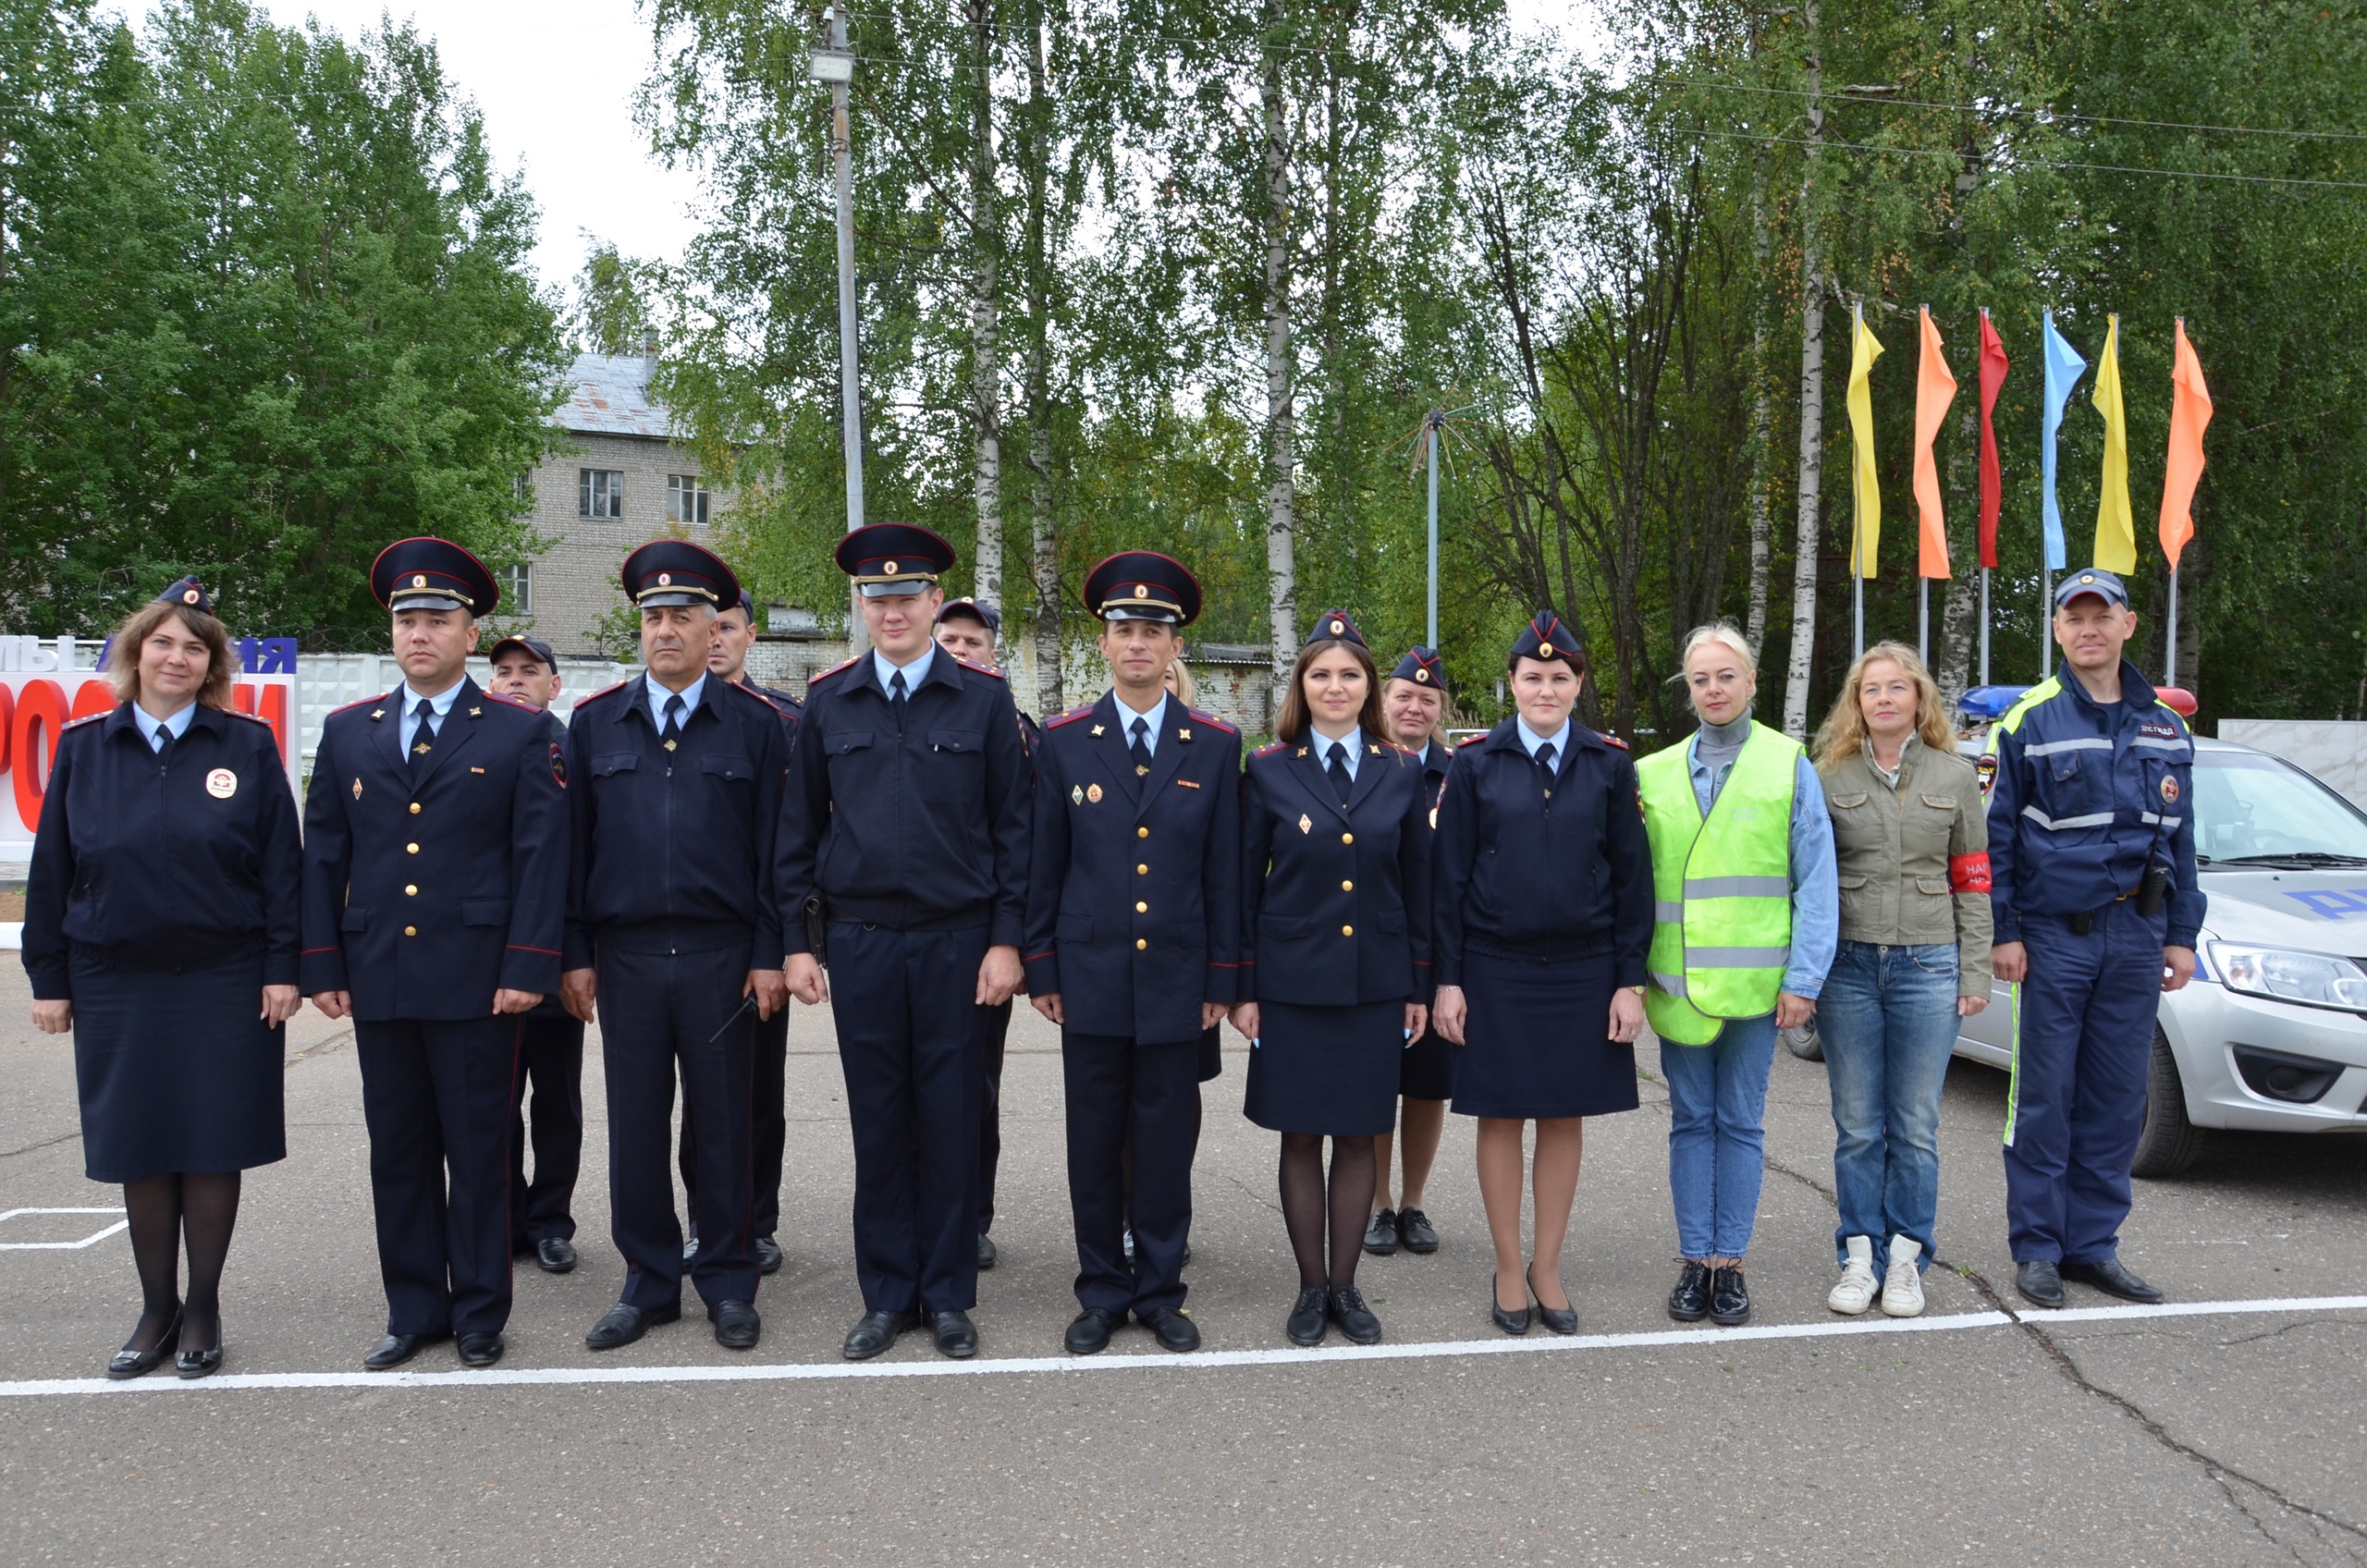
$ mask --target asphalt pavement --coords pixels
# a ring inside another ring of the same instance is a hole
[[[792,1026],[783,1272],[764,1284],[762,1345],[726,1353],[697,1311],[624,1351],[594,1356],[581,1337],[619,1292],[623,1268],[607,1236],[605,1109],[593,1035],[577,1272],[547,1277],[521,1259],[507,1359],[491,1374],[463,1372],[446,1344],[395,1376],[363,1374],[358,1360],[384,1329],[351,1032],[307,1009],[288,1032],[288,1160],[250,1173],[225,1292],[227,1364],[211,1380],[96,1381],[138,1314],[138,1287],[116,1213],[121,1195],[83,1178],[70,1043],[34,1033],[12,954],[0,979],[0,1563],[2348,1563],[2367,1553],[2367,1140],[2226,1139],[2181,1180],[2141,1183],[2122,1254],[2172,1296],[2168,1309],[2131,1309],[2078,1285],[2069,1314],[2026,1310],[2011,1293],[1998,1149],[2005,1077],[1957,1062],[1944,1109],[1940,1251],[1926,1317],[1902,1325],[1832,1315],[1832,1129],[1822,1069],[1779,1053],[1769,1109],[1770,1169],[1748,1271],[1757,1313],[1747,1329],[1680,1329],[1663,1311],[1675,1264],[1665,1175],[1666,1102],[1647,1047],[1642,1110],[1592,1122],[1564,1273],[1582,1333],[1507,1340],[1488,1323],[1489,1262],[1467,1121],[1452,1117],[1428,1207],[1444,1240],[1436,1256],[1366,1259],[1359,1280],[1388,1333],[1377,1351],[1293,1349],[1282,1331],[1295,1280],[1274,1195],[1275,1139],[1240,1116],[1246,1047],[1228,1032],[1224,1075],[1207,1086],[1189,1303],[1208,1349],[1168,1357],[1137,1328],[1084,1363],[1061,1353],[1073,1307],[1056,1032],[1022,1007],[1010,1041],[996,1270],[981,1278],[979,1360],[949,1364],[918,1334],[878,1361],[850,1368],[837,1345],[861,1309],[851,1264],[852,1152],[828,1011],[800,1010]]]

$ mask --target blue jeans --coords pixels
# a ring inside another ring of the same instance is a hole
[[[1918,1268],[1928,1268],[1933,1255],[1938,1177],[1937,1131],[1944,1082],[1956,1036],[1959,952],[1956,944],[1886,946],[1844,940],[1826,981],[1817,1011],[1837,1132],[1835,1170],[1839,1219],[1835,1234],[1836,1261],[1846,1262],[1846,1238],[1861,1235],[1872,1240],[1879,1271],[1889,1237],[1903,1236],[1921,1245]]]
[[[1681,1255],[1687,1259],[1744,1256],[1752,1235],[1764,1170],[1762,1119],[1776,1035],[1773,1015],[1727,1023],[1711,1044],[1692,1047],[1662,1041],[1661,1060],[1671,1100],[1670,1177]]]

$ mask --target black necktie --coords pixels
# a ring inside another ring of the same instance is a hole
[[[889,688],[891,705],[900,731],[903,727],[907,711],[908,689],[902,670],[899,669],[892,674]]]
[[[1331,747],[1326,771],[1343,805],[1347,804],[1354,781],[1345,765],[1346,747],[1344,742],[1334,741]]]
[[[685,704],[680,692],[669,695],[664,705],[665,719],[661,731],[661,738],[666,748],[669,751],[674,749],[679,740]]]
[[[161,768],[168,768],[175,738],[169,729],[160,725],[156,728],[154,751]]]
[[[1555,778],[1556,747],[1551,743],[1548,742],[1539,747],[1535,754],[1535,759],[1544,777],[1546,788],[1549,791]]]
[[[1134,718],[1131,726],[1132,739],[1130,752],[1138,777],[1147,776],[1153,757],[1147,743],[1147,723],[1146,719],[1138,716]]]
[[[435,734],[434,705],[430,700],[422,698],[414,711],[415,725],[413,741],[411,751],[411,766],[415,771],[421,760],[432,748]]]

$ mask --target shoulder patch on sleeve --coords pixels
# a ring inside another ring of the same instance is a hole
[[[1999,766],[1996,753],[1993,750],[1984,753],[1975,760],[1973,766],[1981,794],[1985,798],[1992,794]]]
[[[966,670],[1000,680],[1003,680],[1007,678],[999,670],[975,663],[969,660],[957,657],[954,661]]]
[[[1187,706],[1185,710],[1195,722],[1219,729],[1225,733],[1237,736],[1240,732],[1236,727],[1212,713]]]
[[[331,717],[354,709],[384,702],[391,693],[392,690],[350,703],[333,710]]]

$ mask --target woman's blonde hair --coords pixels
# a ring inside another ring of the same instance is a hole
[[[1180,656],[1172,660],[1169,668],[1174,678],[1176,696],[1184,706],[1190,707],[1196,705],[1196,682],[1185,661]]]
[[[1681,677],[1689,665],[1690,654],[1703,643],[1717,643],[1731,650],[1742,663],[1744,668],[1755,680],[1758,674],[1756,659],[1744,634],[1730,622],[1723,620],[1697,627],[1687,633],[1681,646],[1678,668]]]
[[[1938,688],[1916,650],[1898,642],[1887,641],[1873,644],[1851,663],[1840,692],[1813,741],[1812,753],[1820,769],[1829,768],[1861,752],[1869,733],[1858,696],[1868,668],[1876,662],[1894,662],[1918,688],[1915,733],[1928,747],[1945,752],[1953,751],[1955,740]]]
[[[159,599],[141,606],[122,623],[110,641],[103,666],[120,702],[138,702],[140,695],[140,652],[146,640],[169,619],[176,617],[206,645],[209,656],[208,670],[196,700],[203,705],[222,711],[230,708],[235,672],[227,632],[219,619],[193,606]]]

